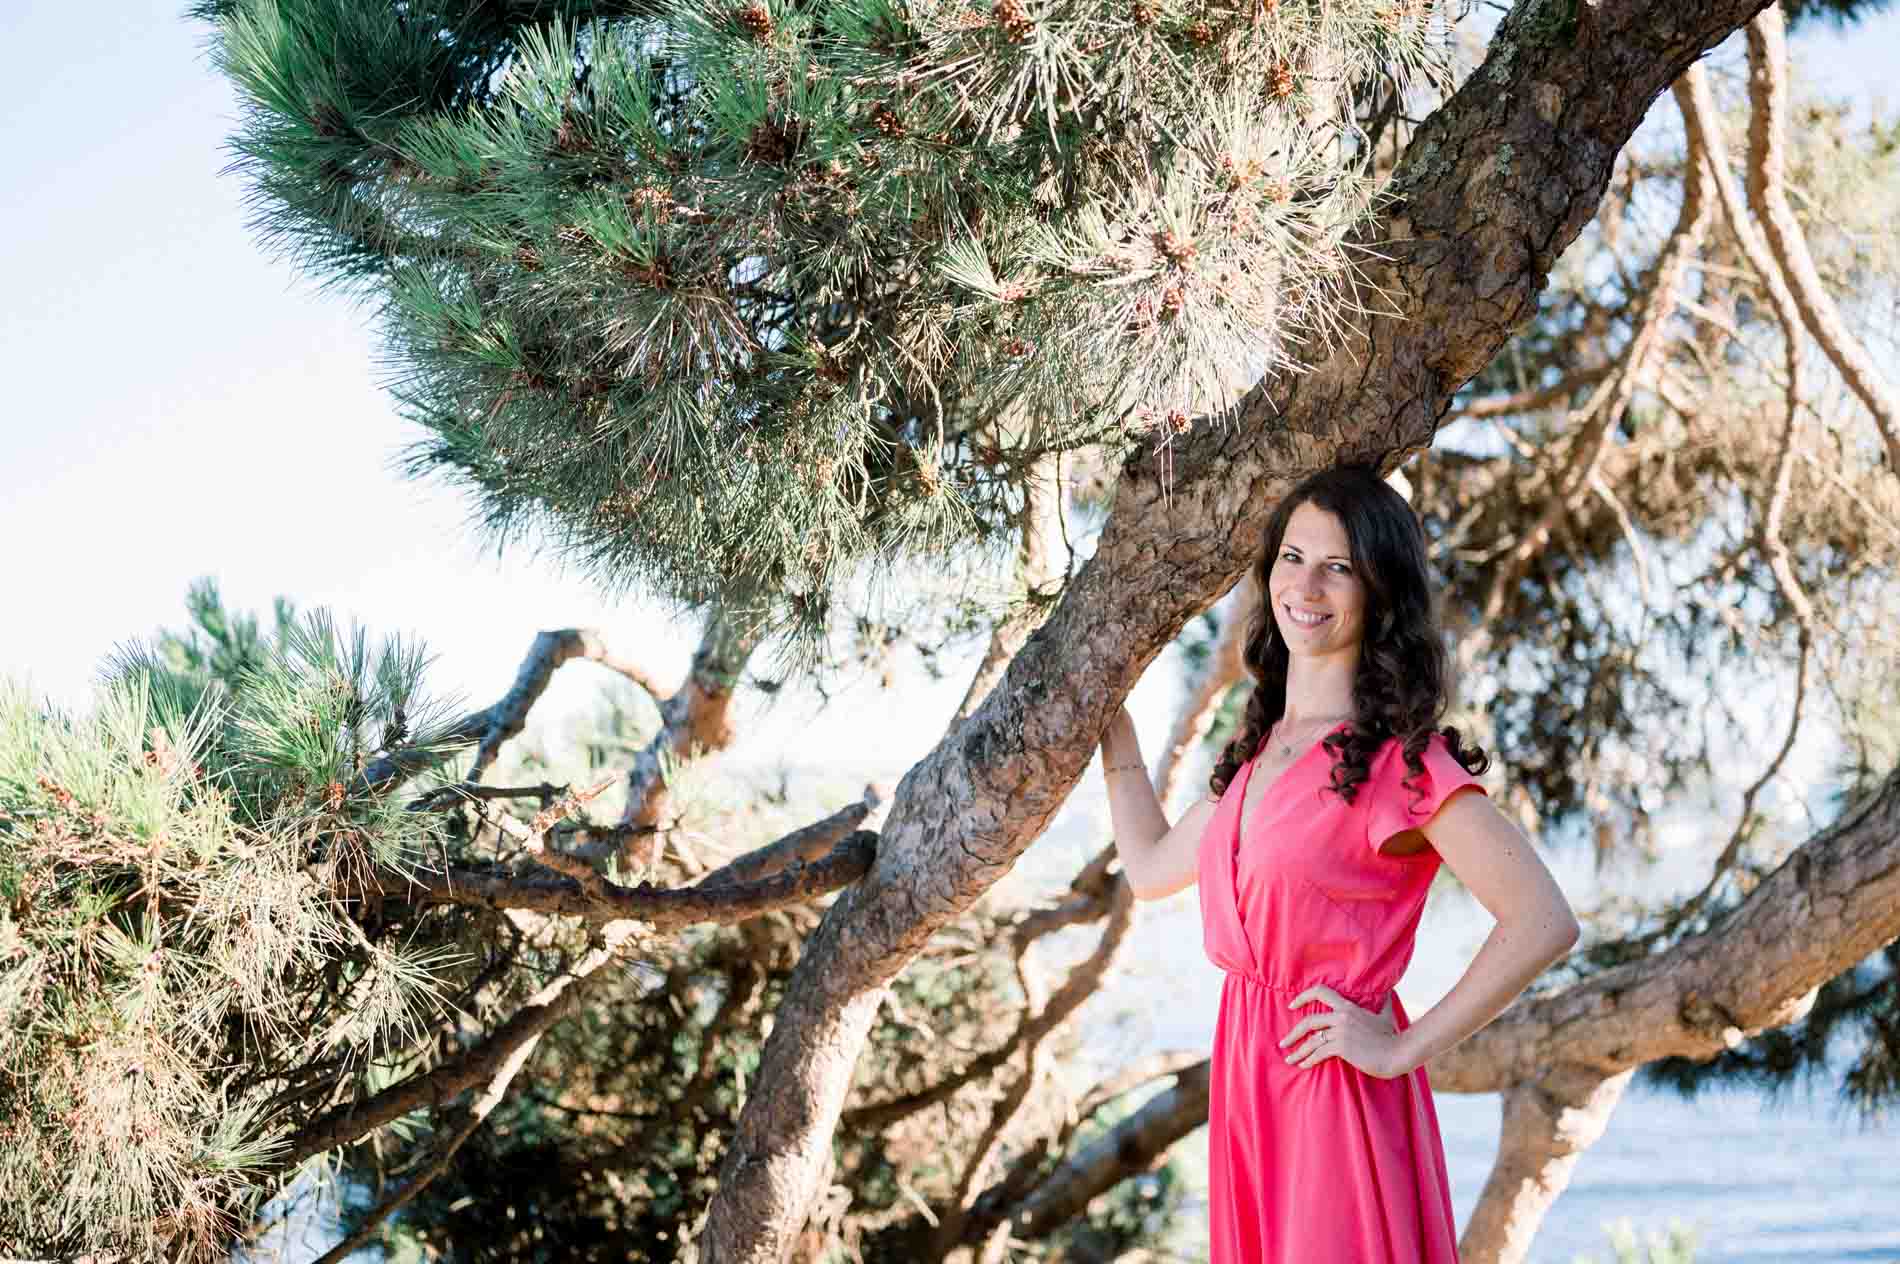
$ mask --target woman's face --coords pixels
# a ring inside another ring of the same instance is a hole
[[[1291,655],[1321,657],[1350,654],[1356,659],[1363,633],[1366,590],[1353,561],[1346,532],[1338,517],[1308,501],[1297,506],[1291,515],[1277,555],[1267,577],[1273,617]]]

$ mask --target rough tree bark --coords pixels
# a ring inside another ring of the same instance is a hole
[[[1369,272],[1384,297],[1304,373],[1261,384],[1230,428],[1202,421],[1178,444],[1170,487],[1146,461],[1126,466],[1097,551],[982,704],[902,779],[873,870],[832,906],[787,986],[757,1077],[773,1090],[750,1098],[733,1138],[699,1244],[706,1264],[777,1264],[789,1255],[817,1191],[835,1123],[882,989],[935,931],[976,900],[1046,826],[1088,763],[1101,730],[1149,662],[1192,616],[1226,591],[1247,566],[1274,500],[1296,477],[1350,456],[1389,464],[1428,442],[1451,397],[1531,315],[1548,270],[1596,210],[1616,157],[1654,100],[1695,58],[1755,15],[1763,0],[1523,0],[1501,23],[1483,67],[1419,128],[1390,186],[1395,199],[1377,233],[1386,258]]]

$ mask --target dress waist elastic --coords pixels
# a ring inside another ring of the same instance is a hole
[[[1292,996],[1317,986],[1326,986],[1357,1005],[1376,1011],[1383,1010],[1392,988],[1367,989],[1363,987],[1346,985],[1333,980],[1317,979],[1298,984],[1285,984],[1272,982],[1241,971],[1225,970],[1229,978],[1252,987]]]

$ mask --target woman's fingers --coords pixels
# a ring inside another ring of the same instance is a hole
[[[1315,1034],[1289,1056],[1287,1060],[1290,1065],[1301,1068],[1309,1067],[1334,1052],[1331,1041],[1327,1039],[1325,1032]]]
[[[1316,1002],[1322,1002],[1337,1010],[1350,1008],[1355,1009],[1359,1008],[1348,1001],[1333,989],[1325,985],[1315,985],[1298,994],[1289,1004],[1289,1008],[1296,1008]]]
[[[1311,1015],[1299,1021],[1279,1042],[1282,1048],[1292,1044],[1308,1032],[1323,1027],[1329,1026],[1338,1019],[1335,1014],[1328,1014]]]

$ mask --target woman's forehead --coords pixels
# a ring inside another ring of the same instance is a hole
[[[1282,544],[1292,546],[1304,553],[1350,558],[1350,543],[1346,530],[1336,515],[1310,502],[1302,502],[1289,517]]]

